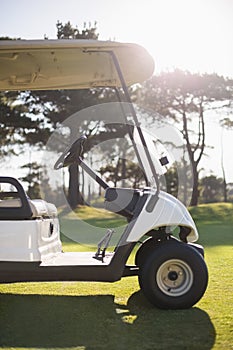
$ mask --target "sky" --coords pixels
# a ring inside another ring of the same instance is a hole
[[[233,0],[65,0],[0,0],[0,36],[6,36],[24,39],[43,39],[45,35],[50,39],[56,39],[56,24],[58,20],[64,24],[70,21],[72,25],[82,28],[84,22],[93,24],[96,20],[100,40],[114,40],[124,42],[132,42],[143,45],[155,59],[155,72],[174,69],[176,67],[193,72],[210,73],[214,72],[227,77],[233,77]],[[207,123],[207,143],[214,148],[208,150],[209,157],[206,161],[206,174],[212,170],[221,176],[220,157],[220,130],[217,126],[216,117]],[[233,181],[233,165],[229,161],[232,157],[229,151],[233,132],[224,131],[224,153],[227,170],[226,172],[228,181]]]
[[[51,39],[56,39],[56,24],[58,20],[65,24],[68,20],[75,26],[82,27],[83,23],[97,22],[98,31],[100,35],[99,39],[107,40],[112,39],[125,42],[133,42],[143,45],[151,53],[155,60],[156,70],[169,69],[176,67],[193,71],[202,72],[206,71],[213,72],[233,77],[233,42],[232,38],[233,28],[233,0],[227,0],[93,0],[0,0],[0,36],[19,37],[23,39],[43,39],[45,35]]]

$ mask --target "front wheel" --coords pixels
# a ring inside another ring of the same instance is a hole
[[[139,272],[139,283],[143,292],[149,301],[156,306],[163,309],[183,309],[191,307],[200,300],[206,290],[208,282],[208,271],[204,260],[200,253],[193,248],[184,243],[178,241],[170,240],[160,244],[150,255],[145,263],[141,268]]]

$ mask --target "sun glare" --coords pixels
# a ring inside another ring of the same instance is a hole
[[[203,1],[199,0],[183,0],[171,1],[167,0],[161,1],[145,1],[142,6],[142,1],[131,2],[131,11],[134,15],[134,22],[139,24],[135,31],[135,40],[148,49],[155,59],[157,67],[160,69],[177,67],[198,72],[214,72],[232,67],[232,63],[228,60],[227,53],[230,49],[230,35],[232,28],[232,22],[228,13],[231,10],[226,7],[226,0],[207,0]]]

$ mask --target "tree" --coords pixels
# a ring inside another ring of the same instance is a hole
[[[209,203],[218,202],[222,200],[222,195],[223,179],[218,178],[213,175],[203,177],[200,182],[201,192],[201,198],[204,204],[205,203]]]
[[[69,90],[37,91],[32,91],[26,94],[24,100],[25,104],[32,113],[40,111],[43,115],[50,127],[51,132],[62,125],[66,119],[78,111],[83,110],[88,107],[93,106],[107,102],[118,102],[115,90],[107,88],[91,88],[93,89]],[[126,130],[119,124],[105,126],[101,125],[100,120],[94,123],[79,119],[76,127],[70,126],[70,139],[73,140],[78,134],[85,133],[90,136],[88,140],[85,144],[85,153],[98,143],[101,143],[108,139],[125,136]],[[93,27],[90,23],[88,28],[85,24],[82,30],[72,26],[70,21],[63,25],[61,22],[57,22],[57,35],[58,39],[98,39],[96,22]],[[80,182],[79,166],[73,165],[69,167],[69,171],[68,200],[71,207],[74,208],[79,204],[84,204]],[[56,145],[58,150],[59,145]]]
[[[233,120],[231,118],[227,117],[225,118],[224,118],[220,121],[220,125],[226,128],[227,129],[233,129]]]
[[[116,164],[108,164],[107,166],[103,167],[100,168],[100,173],[101,175],[105,175],[106,181],[111,182],[113,182],[114,186],[115,187],[119,186],[119,182],[121,183],[121,187],[127,187],[127,186],[135,188],[139,188],[142,183],[144,179],[144,175],[143,172],[137,164],[131,161],[124,158],[122,158],[118,157]]]
[[[29,110],[27,105],[24,102],[25,92],[15,91],[10,92],[6,91],[7,92],[0,92],[0,157],[17,153],[17,151],[22,150],[26,143],[34,145],[41,145],[45,143],[45,137],[48,138],[49,132],[49,128],[46,127],[42,118],[38,119],[34,117],[38,114],[34,109],[33,113]],[[0,40],[16,40],[5,36],[7,37],[0,37]],[[16,39],[20,41],[20,38]],[[16,145],[18,146],[16,151]]]
[[[224,159],[223,155],[224,151],[223,146],[223,132],[224,128],[229,130],[232,129],[233,129],[233,120],[227,117],[224,117],[220,122],[221,128],[222,126],[221,143],[221,164],[223,179],[223,188],[224,202],[227,202],[228,200],[228,191],[226,179],[226,173],[224,163]]]
[[[178,175],[176,170],[175,167],[171,167],[167,172],[165,175],[166,183],[166,192],[167,192],[172,195],[176,197],[178,196],[178,185],[179,187],[178,179]]]
[[[228,200],[232,202],[233,202],[233,183],[228,183]]]
[[[27,193],[30,199],[36,199],[44,197],[45,193],[41,193],[41,189],[43,188],[43,192],[46,192],[47,197],[49,197],[51,202],[59,205],[63,204],[63,194],[62,196],[63,189],[57,185],[55,190],[50,186],[48,174],[45,166],[42,166],[36,162],[25,163],[21,168],[24,169],[29,169],[26,175],[19,179],[28,184]],[[42,185],[43,182],[43,187]]]
[[[99,35],[97,32],[97,22],[93,23],[95,24],[93,25],[89,22],[88,28],[86,23],[84,23],[82,31],[77,28],[79,27],[73,27],[71,23],[69,21],[63,25],[61,21],[57,21],[56,28],[57,26],[57,38],[60,39],[90,39],[97,40]]]
[[[50,134],[68,117],[79,110],[97,104],[100,93],[95,89],[86,89],[84,90],[64,90],[42,91],[30,91],[25,93],[23,97],[24,103],[32,115],[40,113],[43,114],[43,119],[46,123],[50,132],[45,136],[46,142]],[[77,27],[73,27],[70,22],[63,24],[59,20],[57,23],[57,39],[98,39],[96,22],[93,27],[90,23],[88,27],[84,24],[83,29],[79,30]],[[69,171],[70,175],[70,179],[68,199],[72,207],[74,207],[78,204],[82,204],[83,200],[79,188],[79,171],[77,166],[70,166]],[[32,140],[35,140],[36,134],[30,134]],[[82,129],[80,125],[80,133]]]
[[[22,99],[22,95],[18,92],[0,92],[0,157],[5,156],[11,154],[15,154],[21,149],[25,146],[25,143],[34,144],[42,144],[45,137],[41,136],[49,133],[47,128],[40,125],[37,120],[32,118],[27,107],[24,103]],[[18,145],[18,148],[16,149],[15,145]]]
[[[29,170],[28,174],[23,177],[20,178],[21,181],[28,183],[28,188],[27,192],[29,197],[32,199],[34,199],[41,198],[40,189],[40,185],[39,174],[40,166],[35,162],[31,162],[33,163],[28,163],[22,166],[21,168],[24,169],[29,169]]]
[[[205,147],[205,121],[204,116],[207,111],[212,109],[221,108],[229,104],[229,101],[233,100],[232,91],[232,81],[219,76],[215,74],[193,74],[179,70],[174,70],[176,71],[163,73],[157,76],[153,76],[150,80],[145,83],[140,94],[140,103],[159,113],[163,116],[175,120],[178,124],[183,134],[193,171],[193,191],[190,205],[197,206],[199,194],[198,186],[199,178],[199,164],[204,153]],[[196,120],[195,134],[193,131],[194,127],[193,124]]]

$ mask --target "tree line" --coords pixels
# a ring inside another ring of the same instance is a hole
[[[201,202],[226,201],[232,200],[232,184],[227,184],[223,165],[222,163],[223,177],[219,178],[213,175],[200,179],[200,162],[205,154],[206,146],[206,118],[211,116],[216,110],[221,111],[221,126],[225,128],[233,128],[232,108],[233,94],[233,80],[214,74],[199,74],[175,69],[174,71],[161,73],[153,76],[143,84],[134,88],[131,92],[134,101],[140,106],[158,114],[165,120],[176,125],[181,131],[192,167],[193,183],[191,205],[194,206]],[[0,158],[15,153],[15,147],[17,143],[17,150],[23,152],[26,144],[40,149],[44,147],[53,131],[57,128],[71,115],[79,110],[102,103],[111,101],[116,102],[117,98],[113,90],[105,88],[101,89],[80,90],[32,91],[18,92],[0,92]],[[143,182],[143,172],[133,162],[132,150],[125,139],[125,143],[118,142],[104,150],[104,142],[101,151],[104,159],[108,157],[116,160],[106,165],[99,159],[99,173],[116,186],[122,186],[129,185],[138,188]],[[85,120],[81,120],[76,131],[90,135],[85,149],[86,153],[91,149],[107,139],[109,134],[114,138],[124,137],[126,130],[120,125],[114,124],[103,127],[98,120],[92,124]],[[85,179],[79,168],[75,165],[69,167],[69,184],[67,190],[67,196],[71,206],[75,207],[79,204],[84,204]],[[72,26],[70,22],[63,24],[57,21],[57,39],[98,39],[97,24],[84,25],[82,29]],[[41,171],[36,163],[22,165],[28,169],[28,175],[24,176],[23,181],[28,182],[30,195],[34,197],[39,195],[39,182],[48,176],[45,171]],[[177,175],[173,168],[167,172],[167,190],[173,194],[177,194]],[[90,198],[90,186],[87,194]]]

